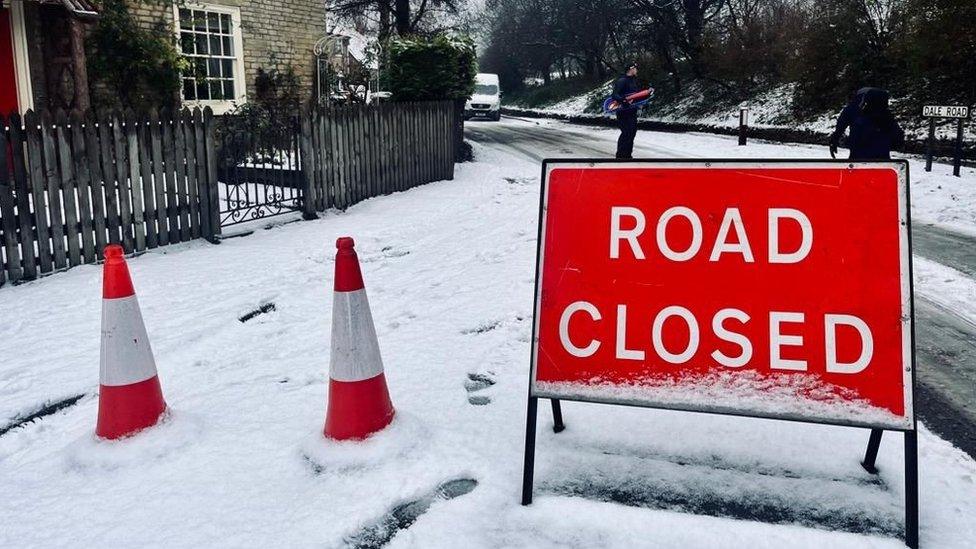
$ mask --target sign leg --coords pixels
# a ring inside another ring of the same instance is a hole
[[[931,172],[932,166],[933,149],[935,137],[935,118],[929,118],[929,129],[926,150],[926,159],[925,172]]]
[[[918,502],[918,465],[917,442],[917,430],[905,431],[904,447],[905,452],[905,544],[912,549],[918,549],[919,545]]]
[[[551,399],[552,412],[554,425],[553,426],[553,431],[557,433],[561,432],[566,429],[563,420],[561,408],[561,404],[560,400],[556,399]]]
[[[861,464],[866,471],[872,474],[877,474],[878,472],[875,464],[881,441],[883,432],[883,429],[871,429],[867,448],[864,459]]]
[[[953,175],[960,178],[960,173],[962,152],[963,130],[963,119],[959,118],[957,122],[957,135],[955,145],[953,168]]]
[[[538,398],[530,396],[528,400],[524,459],[523,470],[522,505],[528,505],[532,503],[533,491],[534,467],[537,411]]]

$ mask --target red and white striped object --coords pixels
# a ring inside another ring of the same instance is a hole
[[[166,409],[149,340],[123,253],[123,249],[117,245],[108,245],[104,252],[102,321],[101,336],[99,404],[96,435],[103,438],[115,439],[129,435],[155,424]]]
[[[348,236],[337,239],[330,366],[329,400],[324,433],[326,437],[337,440],[362,439],[387,426],[395,414],[386,383],[378,343],[353,239]]]

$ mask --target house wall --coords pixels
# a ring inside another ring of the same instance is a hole
[[[327,34],[326,25],[326,10],[324,0],[258,0],[252,1],[230,0],[215,0],[201,4],[239,7],[241,14],[241,30],[244,52],[243,61],[247,98],[254,96],[254,81],[258,68],[281,68],[290,63],[301,80],[303,100],[307,100],[312,96],[315,81],[313,48],[316,41]],[[161,21],[175,33],[173,8],[171,3],[131,1],[129,10],[135,18],[148,29]],[[193,2],[187,2],[188,6],[192,8]]]

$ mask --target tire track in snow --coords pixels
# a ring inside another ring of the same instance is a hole
[[[34,411],[14,417],[12,421],[0,428],[0,437],[15,429],[34,422],[77,404],[86,395],[83,393],[52,402],[49,401]]]
[[[394,507],[385,515],[381,517],[376,521],[367,525],[354,535],[346,537],[343,541],[342,547],[349,547],[359,549],[373,549],[382,547],[391,541],[396,534],[414,524],[419,517],[425,513],[436,503],[453,499],[471,492],[479,484],[476,480],[469,478],[460,478],[443,482],[432,491],[417,499],[402,503]]]

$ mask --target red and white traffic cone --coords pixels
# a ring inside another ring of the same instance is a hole
[[[337,440],[362,439],[387,426],[392,420],[395,413],[388,391],[374,326],[353,239],[344,236],[336,241],[336,252],[331,349],[329,399],[324,433],[326,437]]]
[[[105,247],[104,256],[99,405],[96,435],[103,438],[116,439],[129,435],[155,424],[166,409],[150,344],[122,249],[118,244]]]

